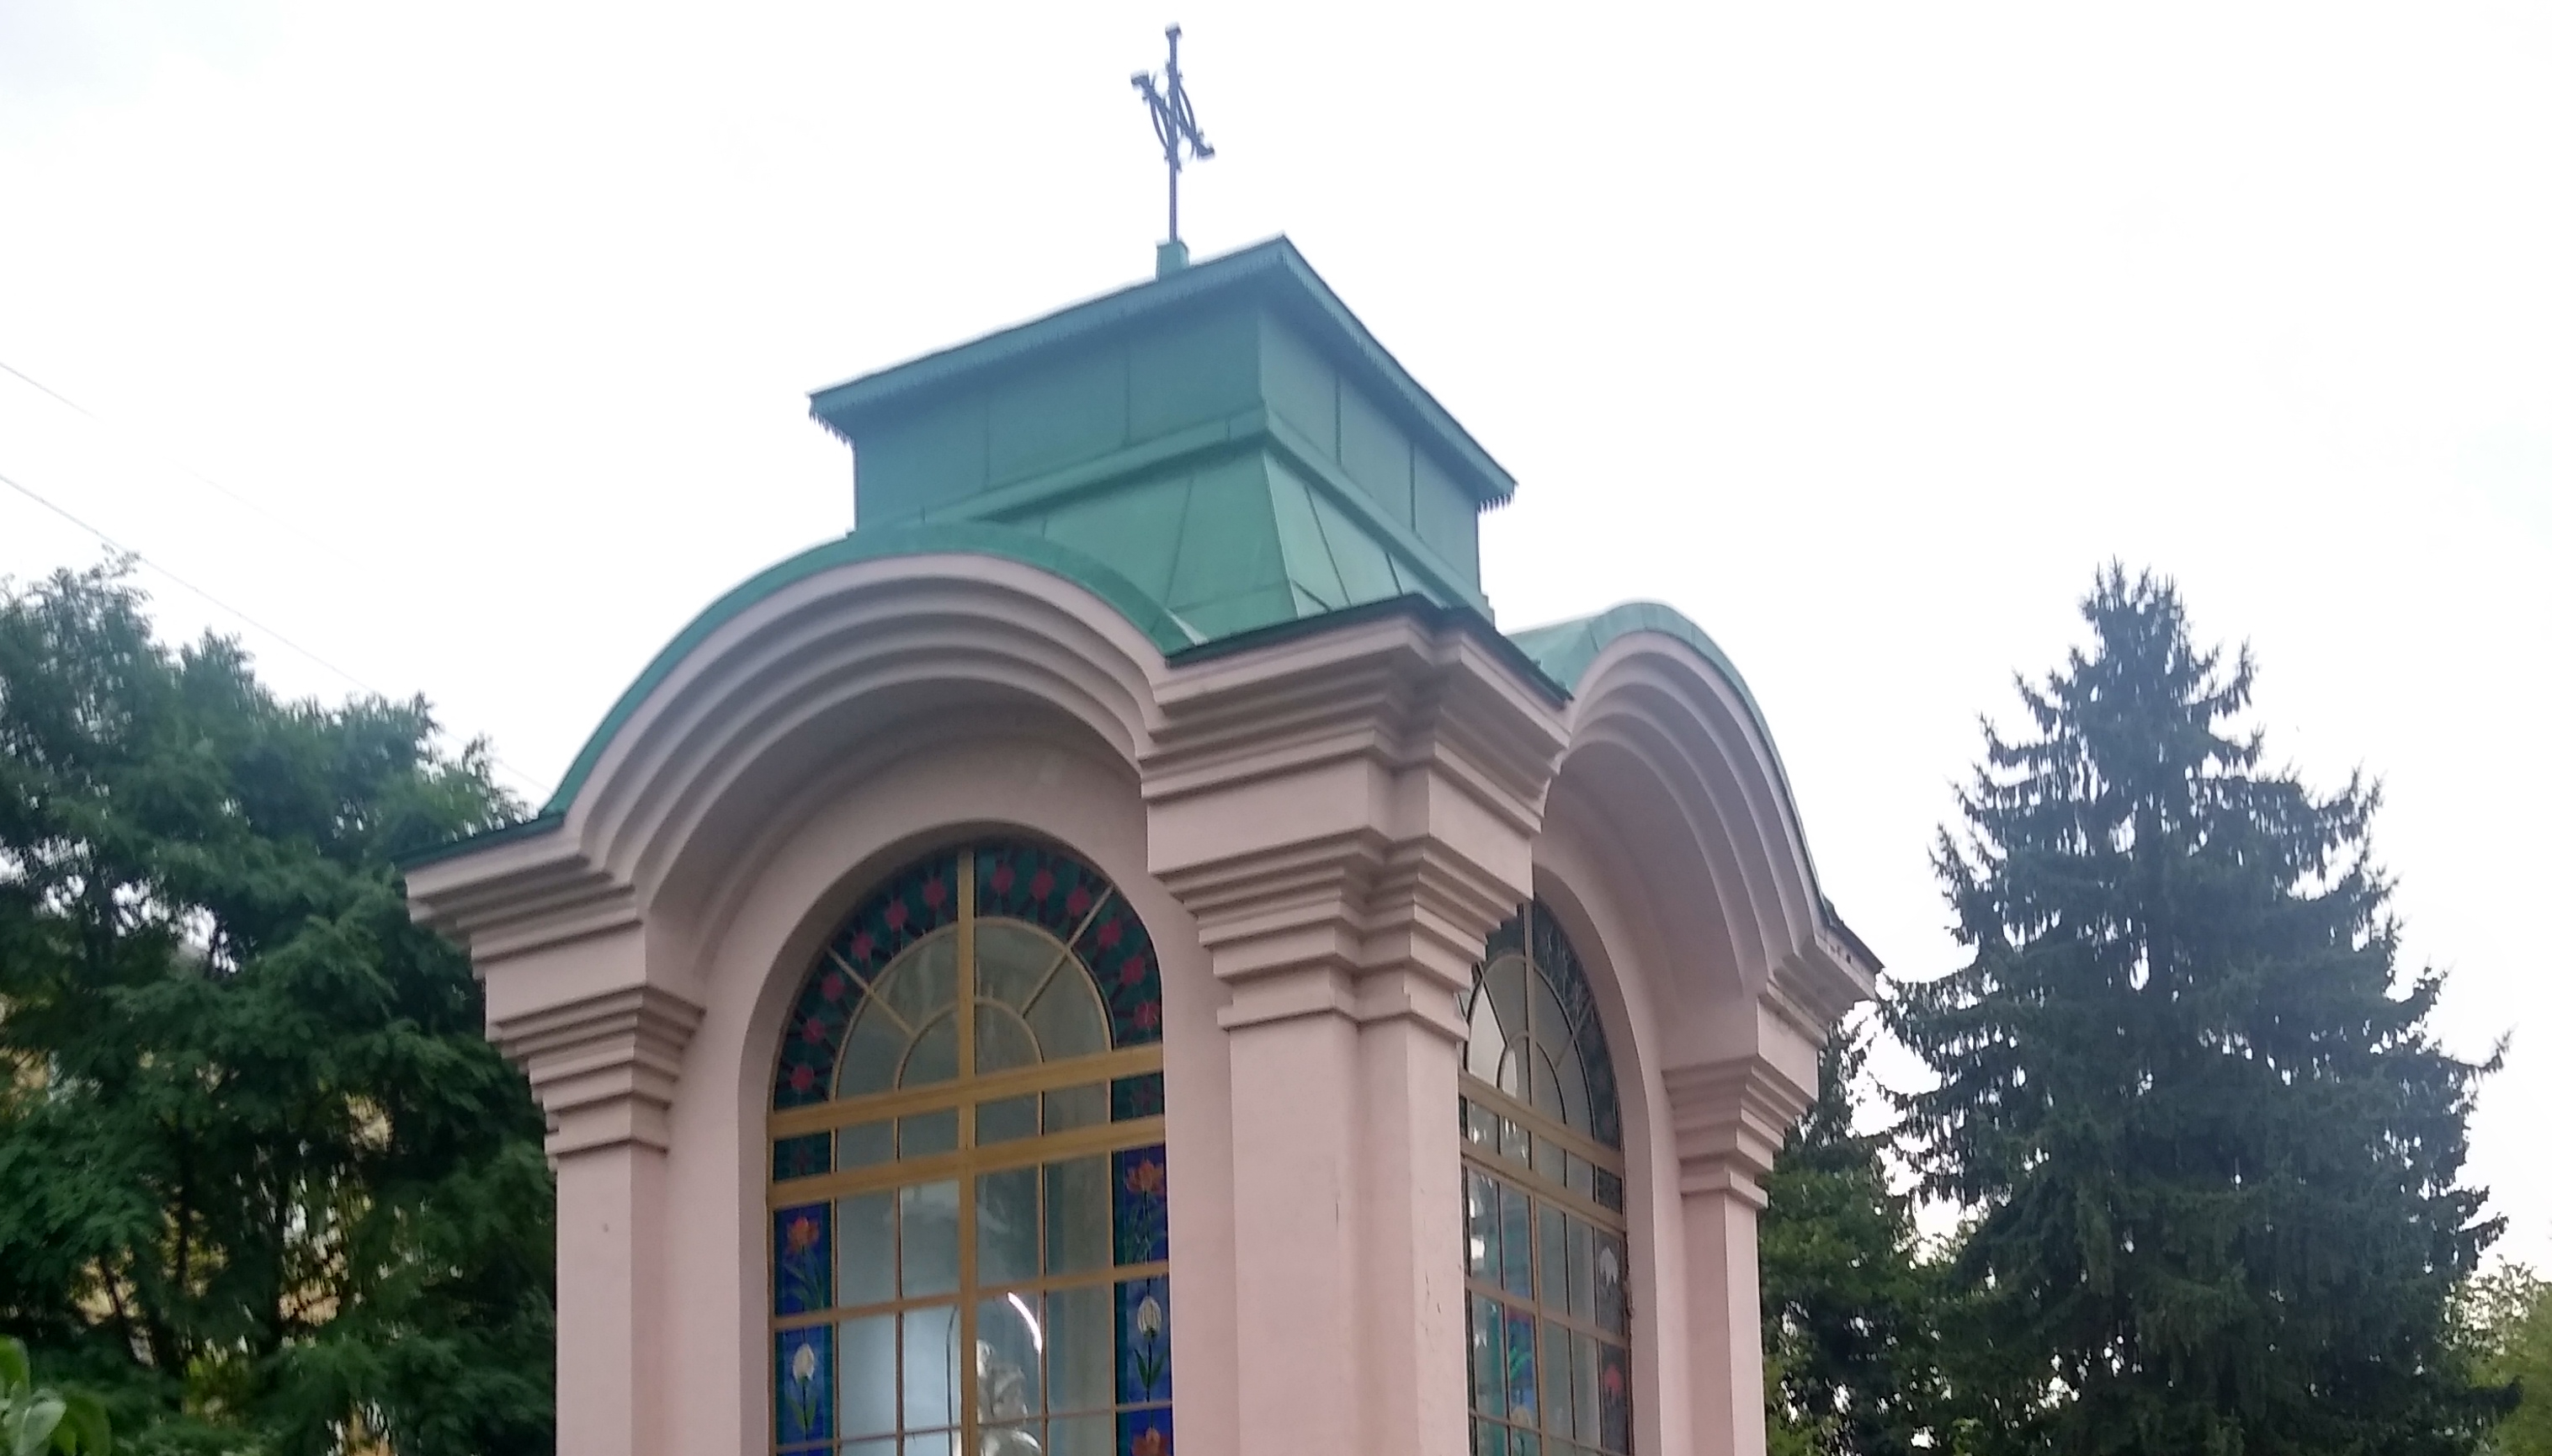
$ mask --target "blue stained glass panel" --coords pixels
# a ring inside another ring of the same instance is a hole
[[[777,1338],[776,1362],[775,1422],[779,1443],[782,1447],[831,1439],[833,1432],[832,1329],[827,1325],[781,1331]]]
[[[1166,1275],[1118,1283],[1116,1333],[1117,1352],[1117,1403],[1122,1405],[1166,1401],[1172,1398],[1170,1307]]]
[[[1118,1151],[1113,1155],[1113,1223],[1116,1265],[1127,1266],[1166,1260],[1169,1256],[1165,1147],[1157,1145]]]
[[[1126,1121],[1162,1115],[1165,1105],[1163,1075],[1158,1072],[1116,1079],[1111,1085],[1111,1121]]]
[[[831,1172],[831,1136],[826,1132],[779,1139],[773,1143],[773,1181],[782,1182],[824,1174]]]
[[[1171,1411],[1164,1408],[1120,1412],[1117,1418],[1117,1456],[1173,1456]]]
[[[774,1275],[774,1306],[777,1313],[787,1315],[823,1309],[831,1306],[832,1246],[830,1205],[821,1203],[783,1208],[773,1214]]]

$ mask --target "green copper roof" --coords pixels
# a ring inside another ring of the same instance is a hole
[[[1374,391],[1406,425],[1443,448],[1457,483],[1482,505],[1501,504],[1512,495],[1515,480],[1370,334],[1287,239],[1281,236],[971,342],[817,391],[810,396],[813,415],[846,440],[891,412],[907,411],[990,370],[1023,366],[1066,346],[1127,331],[1171,313],[1200,311],[1223,300],[1249,299],[1269,304],[1320,345],[1349,361],[1359,383]]]
[[[1511,493],[1514,482],[1371,336],[1281,238],[812,395],[815,418],[855,446],[855,514],[861,531],[924,521],[991,521],[1047,537],[1109,564],[1209,639],[1409,594],[1489,614],[1478,572],[1478,513]]]

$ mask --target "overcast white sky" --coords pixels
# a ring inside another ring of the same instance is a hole
[[[1680,606],[1729,649],[1769,712],[1832,896],[1891,967],[1919,977],[1955,963],[1926,849],[2015,670],[2044,671],[2081,634],[2074,603],[2108,558],[2176,574],[2203,635],[2255,645],[2272,750],[2326,785],[2362,765],[2388,786],[2378,845],[2398,879],[2411,958],[2452,972],[2440,1029],[2469,1054],[2515,1034],[2476,1124],[2473,1173],[2512,1221],[2505,1252],[2552,1263],[2552,1053],[2541,934],[2552,580],[2552,7],[2507,4],[1868,4],[1394,8],[1357,4],[365,6],[0,0],[0,359],[111,421],[103,427],[0,373],[0,469],[249,615],[263,631],[152,574],[166,632],[239,631],[286,690],[425,692],[458,735],[485,735],[537,800],[625,682],[691,614],[737,578],[850,525],[850,455],[805,419],[804,391],[1145,276],[1161,220],[1159,159],[1127,75],[1158,63],[1162,22],[1185,22],[1187,70],[1217,158],[1191,174],[1185,222],[1203,255],[1287,232],[1384,342],[1522,480],[1484,529],[1487,584],[1509,628],[1648,595]],[[0,573],[93,561],[93,539],[0,489]]]

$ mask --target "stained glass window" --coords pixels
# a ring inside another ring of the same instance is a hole
[[[775,1071],[770,1121],[774,1450],[867,1456],[1172,1456],[1168,1175],[1162,1118],[1160,973],[1137,914],[1096,870],[1053,848],[1002,842],[933,855],[890,877],[850,914],[810,967],[795,1000]]]
[[[1475,1456],[1583,1456],[1631,1451],[1629,1246],[1624,1201],[1621,1118],[1612,1062],[1581,964],[1554,920],[1535,901],[1492,935],[1464,1005],[1469,1031],[1461,1080],[1471,1448]]]

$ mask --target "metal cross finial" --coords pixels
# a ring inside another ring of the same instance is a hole
[[[1198,128],[1191,100],[1185,90],[1179,66],[1178,52],[1181,28],[1174,24],[1166,28],[1168,57],[1164,76],[1158,79],[1148,73],[1136,73],[1131,81],[1148,105],[1155,131],[1162,145],[1169,174],[1168,206],[1169,241],[1163,252],[1185,256],[1179,240],[1178,201],[1179,176],[1183,167],[1182,143],[1195,160],[1210,159],[1216,155]]]

